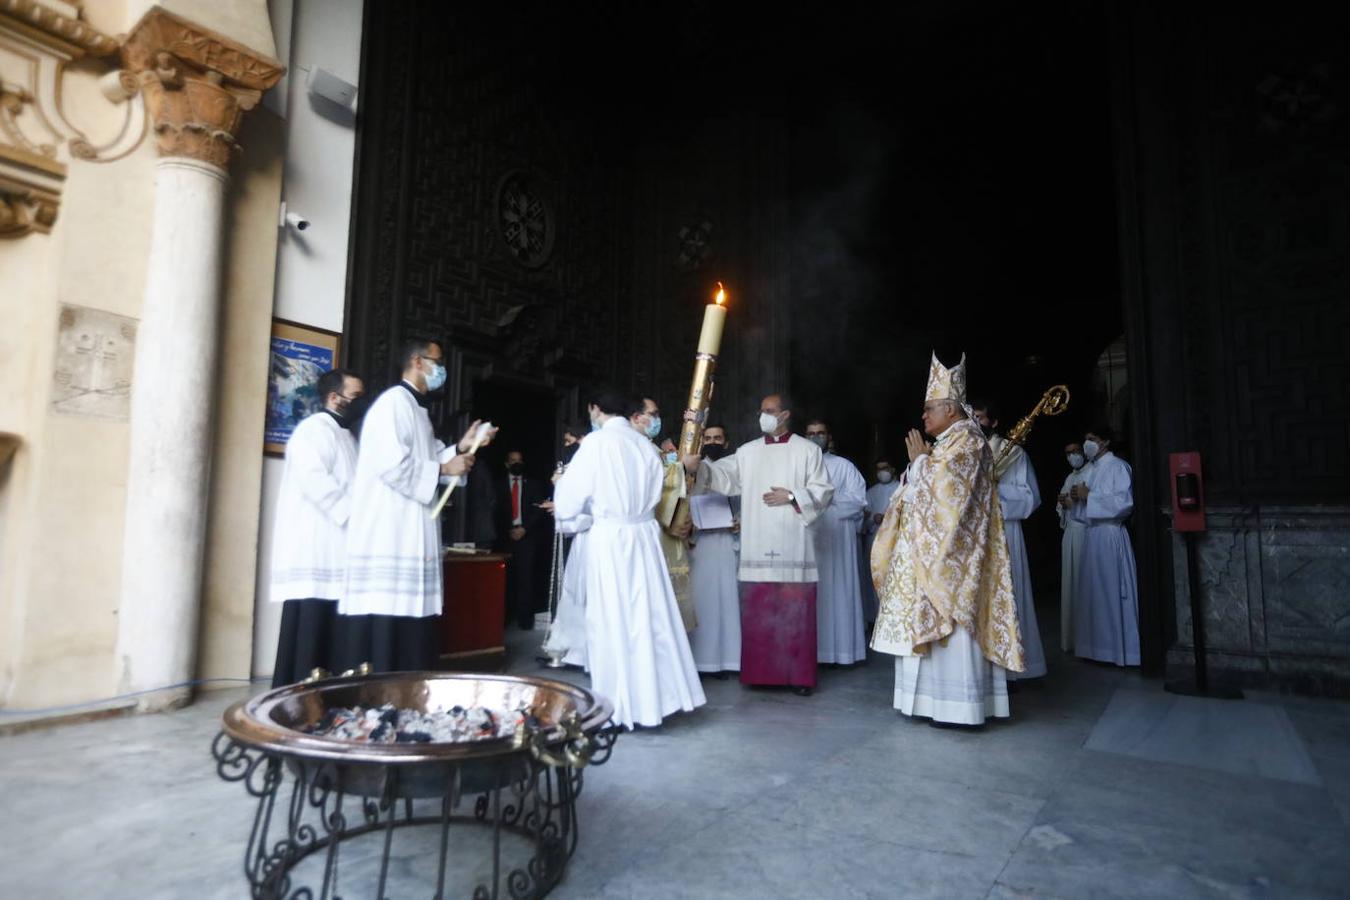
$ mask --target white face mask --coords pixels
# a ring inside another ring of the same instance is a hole
[[[1067,460],[1071,467],[1076,470],[1082,467],[1085,463],[1085,456],[1081,453],[1071,453],[1067,455]]]
[[[1083,447],[1084,454],[1088,460],[1095,460],[1099,455],[1102,449],[1100,444],[1095,441],[1089,440],[1084,442]]]
[[[891,482],[893,479],[893,473],[889,470],[882,470],[877,473],[878,482],[883,484]]]
[[[771,434],[777,430],[779,424],[777,416],[766,412],[761,412],[759,419],[759,424],[762,432],[766,434]]]

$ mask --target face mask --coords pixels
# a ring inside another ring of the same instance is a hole
[[[666,464],[671,465],[675,464],[677,461],[677,453],[673,452],[668,452],[663,455],[663,459]]]
[[[987,439],[992,438],[996,432],[995,426],[981,426],[981,431]]]
[[[579,448],[579,443],[574,443],[563,448],[561,455],[561,461],[565,464],[570,464],[573,458],[576,454]]]
[[[1066,457],[1071,467],[1076,470],[1080,468],[1084,465],[1086,460],[1084,455],[1081,453],[1071,453]]]
[[[522,475],[524,471],[524,467],[523,463],[512,463],[507,466],[508,473],[514,476]]]
[[[1101,451],[1101,446],[1095,441],[1089,440],[1084,442],[1083,447],[1084,454],[1088,460],[1095,460]]]
[[[426,377],[426,385],[428,391],[434,391],[439,389],[444,386],[447,378],[447,372],[445,366],[440,364],[433,364],[433,369]]]
[[[708,460],[713,461],[723,458],[726,454],[726,447],[722,445],[704,445],[701,452],[703,457]]]
[[[891,482],[893,479],[893,473],[889,470],[882,470],[877,473],[878,482],[883,484]]]
[[[655,440],[661,433],[662,422],[659,415],[655,415],[650,417],[649,423],[643,433],[650,439]]]
[[[824,435],[808,435],[807,438],[818,446],[823,451],[827,450],[828,438]]]
[[[602,427],[600,421],[593,419],[591,421],[591,431],[594,432],[599,431]]]
[[[762,412],[759,417],[759,423],[761,430],[764,434],[771,434],[777,429],[779,424],[777,416],[769,413]]]

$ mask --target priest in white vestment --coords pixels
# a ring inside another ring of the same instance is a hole
[[[689,550],[691,575],[691,590],[698,624],[690,633],[690,642],[696,666],[701,673],[712,673],[724,678],[726,672],[739,672],[741,653],[740,603],[737,576],[739,557],[739,497],[730,497],[725,500],[732,505],[733,527],[695,530]],[[703,430],[702,457],[715,462],[727,456],[726,429],[719,424],[709,424]]]
[[[438,618],[442,609],[442,552],[439,520],[431,517],[439,485],[470,470],[474,458],[466,453],[480,424],[475,422],[456,448],[438,440],[425,407],[427,393],[442,388],[446,379],[443,350],[435,341],[410,341],[401,349],[402,381],[386,390],[373,402],[364,419],[354,482],[351,521],[349,526],[346,588],[338,607],[344,617],[344,665],[350,667],[367,661],[377,671],[408,671],[433,668],[439,657]]]
[[[685,457],[685,467],[697,476],[695,490],[741,497],[741,549],[738,574],[741,603],[742,646],[740,679],[743,684],[792,686],[800,695],[811,694],[817,683],[817,565],[812,527],[830,503],[834,492],[819,446],[790,432],[791,406],[781,394],[770,394],[761,403],[759,423],[763,436],[742,445],[734,455],[711,463],[696,456]]]
[[[1113,436],[1110,429],[1102,425],[1087,434],[1082,448],[1089,463],[1083,483],[1072,488],[1073,517],[1086,526],[1081,564],[1075,598],[1075,654],[1080,657],[1123,666],[1140,665],[1137,575],[1131,540],[1124,523],[1133,509],[1132,468],[1110,450]]]
[[[882,607],[872,637],[872,649],[897,656],[894,706],[904,714],[929,718],[935,723],[978,726],[988,717],[1006,717],[1010,714],[1005,672],[1024,669],[1009,559],[989,446],[967,407],[965,358],[950,370],[933,355],[923,414],[924,430],[937,441],[930,446],[918,431],[910,431],[905,443],[911,462],[888,510],[873,549],[872,568]]]
[[[663,465],[650,440],[630,426],[628,400],[613,391],[599,391],[588,404],[590,417],[600,428],[585,439],[555,488],[554,505],[558,521],[591,516],[584,568],[587,661],[593,690],[614,704],[613,721],[624,726],[655,726],[673,712],[692,710],[705,702],[660,542],[661,528],[653,515],[662,493]]]
[[[879,605],[875,587],[872,582],[870,566],[871,553],[875,538],[891,499],[900,482],[896,480],[894,467],[888,459],[877,459],[875,466],[875,483],[867,490],[867,506],[865,510],[862,532],[863,536],[863,551],[859,559],[863,600],[864,619],[868,626],[875,622],[879,611]]]
[[[999,420],[989,403],[981,401],[972,405],[977,422],[988,439],[995,463],[994,475],[998,485],[998,491],[1012,571],[1012,579],[1024,652],[1025,672],[1008,674],[1008,680],[1021,680],[1042,677],[1048,672],[1036,614],[1028,553],[1022,524],[1040,505],[1041,499],[1033,468],[1023,448],[1015,446],[999,459],[1007,442],[1005,437],[997,432]]]
[[[831,502],[814,528],[819,579],[817,593],[817,661],[822,664],[850,665],[866,659],[866,644],[861,587],[858,561],[859,537],[866,505],[866,485],[862,475],[851,461],[828,451],[823,454],[823,461],[834,490]],[[823,448],[832,445],[827,423],[817,419],[807,423],[806,437]]]
[[[1072,515],[1073,502],[1071,498],[1072,489],[1083,482],[1086,475],[1086,461],[1081,445],[1075,441],[1065,445],[1065,456],[1071,471],[1066,478],[1057,499],[1057,511],[1062,532],[1061,552],[1061,646],[1064,652],[1071,653],[1074,648],[1074,623],[1073,618],[1078,577],[1080,572],[1083,543],[1086,531],[1086,524],[1075,519]]]
[[[270,601],[284,603],[272,684],[273,688],[304,680],[314,668],[334,669],[338,649],[336,645],[337,602],[345,585],[347,523],[351,513],[351,487],[357,459],[357,444],[350,431],[349,406],[363,395],[362,379],[344,369],[323,373],[316,387],[323,407],[300,422],[287,440],[282,478],[275,512],[270,569]]]

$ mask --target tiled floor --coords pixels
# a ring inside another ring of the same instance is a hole
[[[1350,704],[1258,694],[1221,709],[1212,701],[1176,700],[1136,674],[1052,657],[1049,678],[1023,686],[1012,698],[1014,717],[975,733],[934,729],[891,711],[891,658],[878,656],[859,668],[823,671],[820,690],[811,698],[708,679],[706,708],[620,739],[610,763],[589,773],[580,804],[582,841],[556,898],[883,897],[1331,897],[1350,893]],[[0,849],[6,898],[233,898],[247,896],[239,867],[253,806],[239,786],[218,781],[208,752],[221,710],[244,692],[218,692],[171,714],[125,718],[0,737]],[[430,897],[429,847],[412,837],[396,844],[390,900]],[[369,896],[369,854],[355,850],[344,857],[346,900]],[[531,657],[534,636],[515,634],[515,671],[539,673]]]

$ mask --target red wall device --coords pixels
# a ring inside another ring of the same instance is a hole
[[[1191,451],[1170,454],[1171,493],[1173,517],[1173,530],[1177,532],[1202,532],[1206,530],[1203,479],[1200,453]]]

